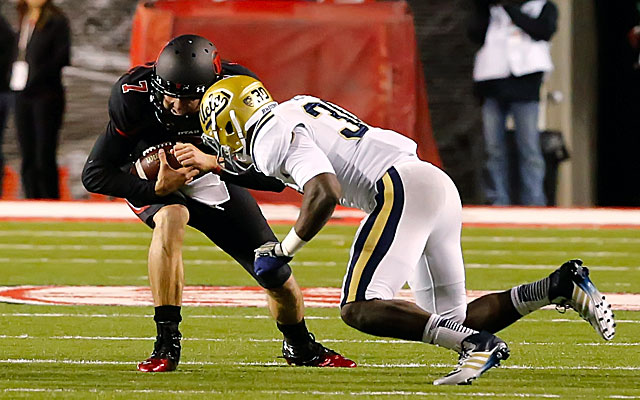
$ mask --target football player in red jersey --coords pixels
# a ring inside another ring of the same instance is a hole
[[[275,191],[283,191],[284,185],[253,170],[240,175],[224,173],[198,175],[198,170],[191,166],[174,169],[168,166],[165,153],[158,154],[162,161],[157,180],[144,180],[129,173],[130,166],[147,147],[169,141],[190,143],[207,152],[201,143],[201,130],[198,115],[200,99],[210,85],[222,77],[232,75],[256,76],[243,66],[221,60],[215,46],[206,38],[195,35],[182,35],[171,40],[161,51],[156,62],[133,68],[119,79],[113,87],[109,102],[109,121],[105,132],[99,136],[86,162],[82,176],[83,184],[89,191],[111,196],[125,198],[137,216],[153,230],[148,259],[149,280],[154,301],[157,336],[151,357],[138,364],[138,370],[146,372],[175,371],[180,359],[180,332],[182,292],[184,283],[182,249],[186,225],[203,232],[210,240],[235,259],[266,291],[270,311],[284,337],[282,351],[287,363],[295,365],[333,367],[355,367],[354,362],[321,345],[307,329],[304,318],[304,305],[301,291],[291,272],[289,265],[285,265],[269,274],[258,277],[254,271],[254,250],[267,242],[277,240],[255,201],[246,188]]]

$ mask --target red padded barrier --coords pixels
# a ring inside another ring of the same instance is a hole
[[[432,135],[423,75],[416,47],[413,19],[405,2],[368,2],[360,4],[339,4],[296,1],[262,1],[258,0],[215,2],[208,0],[161,0],[139,4],[134,17],[130,54],[132,66],[154,60],[162,47],[169,39],[180,34],[193,33],[208,37],[217,46],[223,58],[243,64],[255,72],[278,101],[283,101],[297,94],[312,94],[336,103],[352,111],[369,124],[392,129],[407,135],[417,142],[420,157],[437,165],[442,165]],[[259,200],[287,201],[298,200],[298,196],[272,196],[257,194]]]

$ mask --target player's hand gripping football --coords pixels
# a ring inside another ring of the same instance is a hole
[[[203,173],[210,172],[218,173],[221,169],[216,156],[204,153],[194,145],[190,143],[176,143],[173,148],[173,153],[178,161],[185,167],[194,167]]]
[[[254,270],[258,276],[260,276],[268,272],[276,270],[288,263],[292,260],[293,257],[285,256],[280,242],[267,242],[255,250]]]
[[[159,150],[158,155],[160,162],[160,166],[155,186],[155,193],[160,196],[165,196],[177,190],[181,187],[191,182],[198,174],[198,170],[193,167],[183,167],[178,169],[174,169],[168,164],[165,152],[162,148],[161,150]]]

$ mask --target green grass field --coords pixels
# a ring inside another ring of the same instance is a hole
[[[471,387],[436,387],[430,383],[456,365],[455,353],[432,346],[369,336],[355,331],[340,321],[338,308],[307,308],[308,326],[324,344],[358,361],[359,368],[347,370],[288,367],[280,357],[280,335],[264,308],[184,307],[181,329],[184,336],[182,362],[177,372],[162,374],[145,374],[135,371],[135,364],[149,355],[155,333],[151,307],[97,306],[42,306],[0,304],[0,398],[114,398],[299,399],[340,398],[354,395],[356,399],[495,398],[640,399],[640,312],[616,311],[618,321],[617,336],[610,344],[601,340],[588,324],[571,312],[562,315],[553,310],[540,310],[499,334],[510,344],[511,358],[476,381]],[[146,252],[151,232],[139,223],[53,223],[1,222],[0,227],[0,286],[25,285],[127,285],[146,286]],[[568,258],[581,257],[590,268],[592,278],[602,292],[640,293],[640,230],[518,229],[466,228],[463,233],[468,289],[497,290],[543,277]],[[305,287],[340,286],[355,226],[329,226],[301,252],[292,265],[299,283]],[[185,252],[186,285],[255,285],[243,270],[196,231],[188,231]],[[289,226],[275,226],[276,232],[282,238]]]

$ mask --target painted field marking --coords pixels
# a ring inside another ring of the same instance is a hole
[[[462,212],[462,220],[464,224],[480,226],[528,226],[593,227],[634,228],[640,226],[640,209],[591,208],[527,207],[494,207],[464,206]],[[50,220],[103,221],[109,220],[122,221],[139,221],[123,201],[104,202],[60,201],[1,201],[0,206],[0,220]],[[271,222],[279,221],[286,222],[294,222],[299,213],[299,204],[273,204],[261,203],[260,208],[267,219]],[[338,206],[331,221],[341,223],[356,224],[366,215],[362,211]]]
[[[60,258],[38,257],[31,258],[17,257],[0,257],[0,264],[52,264],[56,265],[63,264],[78,264],[99,265],[103,264],[126,265],[147,265],[147,259],[109,258],[105,259],[99,258],[75,257],[77,258]],[[490,269],[513,270],[538,270],[551,271],[555,270],[558,266],[549,264],[510,264],[466,263],[465,269]],[[237,266],[237,262],[233,260],[225,260],[195,259],[185,258],[184,262],[186,266]],[[342,266],[344,262],[326,261],[292,261],[290,264],[294,267],[329,267]],[[621,266],[593,265],[588,266],[591,271],[623,271],[640,270],[640,266]]]
[[[557,243],[560,241],[573,244],[577,243],[598,244],[602,245],[607,244],[635,244],[640,243],[640,237],[615,237],[585,236],[581,232],[581,236],[567,237],[562,237],[557,235],[543,236],[522,236],[502,235],[498,236],[492,235],[462,235],[462,242],[516,243]],[[0,230],[0,236],[17,237],[25,236],[34,237],[53,237],[57,238],[64,237],[76,238],[79,237],[83,238],[118,239],[122,238],[139,239],[150,239],[151,235],[151,230],[143,232],[109,231],[110,230],[90,231],[45,230],[31,230],[27,229],[13,230]],[[312,240],[317,241],[342,241],[349,242],[354,239],[352,234],[347,235],[320,233]]]
[[[74,340],[97,341],[153,341],[157,339],[151,336],[147,337],[111,336],[90,336],[74,335],[52,336],[35,336],[27,334],[19,335],[0,335],[0,339],[23,340]],[[323,338],[322,343],[350,344],[421,344],[419,342],[397,339],[333,339]],[[230,343],[235,342],[242,343],[246,342],[257,343],[281,343],[283,338],[254,339],[256,338],[213,338],[183,337],[181,341]],[[640,346],[640,342],[592,342],[588,343],[571,343],[572,346],[581,346],[598,347],[602,346],[617,347],[631,347]],[[560,342],[509,342],[512,344],[523,346],[566,346],[568,343]]]
[[[134,245],[130,244],[124,245],[107,245],[103,244],[87,245],[53,244],[30,244],[16,243],[14,244],[0,244],[0,250],[25,251],[25,252],[40,251],[62,251],[66,252],[73,251],[90,251],[94,252],[99,251],[107,252],[120,251],[148,251],[149,245]],[[511,256],[516,259],[519,256],[542,256],[564,258],[571,258],[576,252],[571,250],[562,251],[540,250],[496,250],[466,249],[463,254],[468,255],[493,256]],[[579,254],[581,258],[604,257],[640,257],[640,250],[636,251],[580,251]],[[183,252],[209,252],[222,253],[223,251],[218,247],[212,244],[206,245],[187,245],[183,246]],[[342,248],[310,247],[304,250],[306,254],[331,251],[333,253],[349,253],[349,248]]]
[[[106,314],[56,313],[0,313],[0,317],[17,317],[34,318],[49,317],[56,318],[60,317],[81,318],[142,318],[146,319],[154,316],[150,314],[124,314],[120,313]],[[190,319],[267,319],[271,321],[272,317],[265,315],[193,315],[187,314],[186,317]],[[518,323],[585,323],[580,319],[572,319],[560,318],[544,320],[528,317],[518,321]],[[306,315],[305,320],[341,320],[340,316],[314,316]],[[640,320],[626,319],[622,320],[618,319],[615,321],[619,324],[640,324]]]
[[[313,390],[305,391],[283,390],[274,391],[272,390],[227,390],[223,391],[215,390],[181,390],[159,389],[117,389],[111,390],[89,389],[64,389],[60,388],[56,389],[32,388],[7,388],[2,391],[9,393],[51,392],[62,393],[81,393],[104,394],[116,393],[131,394],[157,394],[204,395],[225,394],[225,395],[246,393],[248,395],[264,394],[267,395],[287,395],[342,396],[391,396],[392,398],[398,396],[421,396],[432,397],[436,396],[440,397],[449,398],[455,396],[460,396],[465,398],[474,397],[488,397],[492,398],[499,397],[540,398],[559,398],[559,395],[549,394],[541,394],[521,392],[513,393],[475,392],[453,392],[449,391],[445,392],[387,391],[321,391]],[[623,398],[621,397],[610,397],[611,398]]]
[[[132,306],[149,306],[153,305],[151,292],[149,287],[144,286],[16,286],[12,287],[0,287],[0,302],[23,304],[46,305],[109,305]],[[183,305],[190,306],[266,307],[266,297],[263,289],[259,287],[231,286],[186,286],[183,293]],[[340,301],[341,289],[332,287],[321,287],[317,288],[302,288],[306,307],[337,307]],[[640,294],[610,293],[604,293],[615,310],[640,310]],[[410,301],[414,301],[410,290],[402,289],[396,298]],[[492,291],[467,291],[468,302]]]
[[[56,364],[79,365],[135,365],[140,361],[83,360],[57,359],[0,359],[0,364]],[[499,369],[528,370],[586,370],[619,371],[636,371],[640,370],[640,366],[611,366],[589,365],[544,366],[524,365],[501,365]],[[291,368],[285,361],[254,362],[223,362],[201,361],[181,361],[179,365],[210,366],[246,366],[267,367],[269,366]],[[364,367],[385,369],[390,368],[449,368],[454,364],[440,363],[359,363],[358,367]]]

